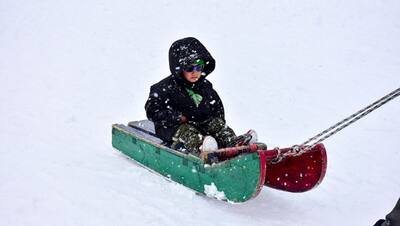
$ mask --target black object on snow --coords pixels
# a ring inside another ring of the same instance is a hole
[[[374,225],[375,226],[400,226],[400,197],[393,210],[387,215],[386,216],[386,220],[384,220],[382,219],[377,221]]]

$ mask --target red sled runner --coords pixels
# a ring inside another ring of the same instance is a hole
[[[304,192],[309,190],[321,183],[325,175],[327,167],[327,156],[324,144],[320,143],[305,152],[297,155],[295,154],[291,154],[287,157],[280,160],[274,160],[278,154],[284,155],[291,152],[294,148],[289,148],[278,150],[270,150],[266,152],[272,157],[267,157],[266,175],[264,185],[273,188],[290,192]]]

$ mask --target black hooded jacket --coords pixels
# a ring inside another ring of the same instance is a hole
[[[149,97],[145,105],[145,108],[148,119],[154,122],[157,136],[166,142],[170,143],[174,134],[181,123],[181,116],[186,116],[190,123],[200,123],[214,117],[218,117],[224,119],[224,110],[223,105],[218,95],[210,83],[206,78],[215,68],[215,61],[211,55],[203,45],[196,38],[188,37],[174,42],[170,48],[169,53],[169,62],[170,70],[172,74],[159,82],[151,86]],[[194,83],[188,82],[182,75],[183,68],[191,64],[198,59],[204,60],[205,64],[201,78]],[[187,92],[186,87],[201,95],[202,99],[199,105],[197,106]]]

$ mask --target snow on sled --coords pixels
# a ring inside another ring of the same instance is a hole
[[[293,192],[299,192],[306,191],[314,187],[322,181],[326,168],[326,154],[323,145],[319,144],[306,153],[298,156],[289,156],[290,149],[275,150],[265,150],[263,146],[254,145],[245,148],[239,147],[235,149],[230,148],[217,150],[219,154],[233,153],[236,149],[236,154],[217,163],[209,164],[203,158],[174,150],[164,145],[162,141],[154,135],[154,127],[151,121],[143,120],[129,123],[129,126],[115,123],[112,128],[112,145],[128,157],[136,161],[146,168],[150,169],[171,180],[181,184],[197,192],[222,200],[233,202],[244,202],[258,195],[264,185],[278,189]],[[277,157],[286,153],[285,158],[276,161]]]

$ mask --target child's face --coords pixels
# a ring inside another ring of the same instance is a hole
[[[183,75],[186,80],[192,83],[194,83],[199,80],[199,79],[201,76],[201,71],[192,70],[194,71],[191,72],[183,71]]]

